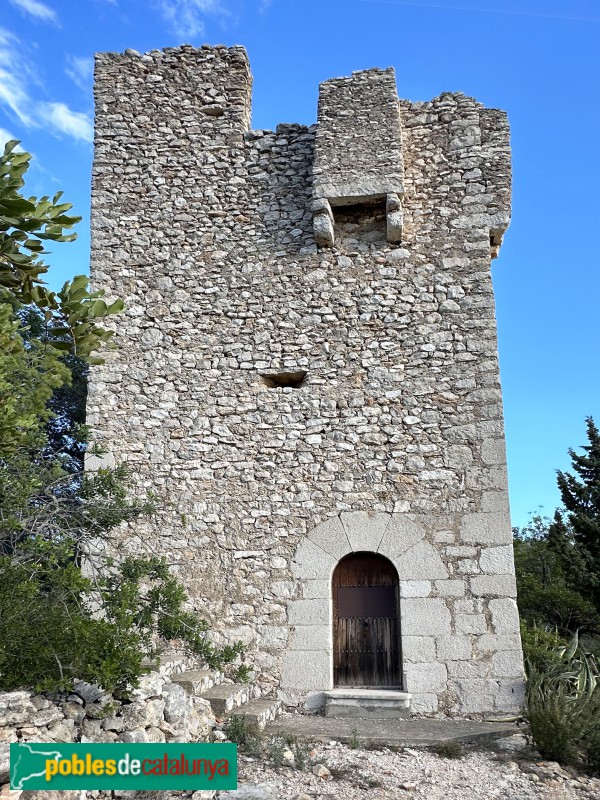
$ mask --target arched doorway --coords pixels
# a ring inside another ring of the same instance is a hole
[[[333,613],[334,686],[373,687],[402,687],[399,614],[399,581],[396,569],[388,559],[375,553],[357,552],[347,556],[338,563],[332,576]]]

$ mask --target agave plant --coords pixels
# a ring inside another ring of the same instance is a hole
[[[568,644],[555,649],[556,660],[543,670],[532,668],[528,669],[527,704],[527,715],[533,740],[537,748],[545,758],[565,764],[583,766],[595,772],[600,771],[600,691],[598,687],[599,670],[597,662],[593,655],[583,652],[580,646],[579,638],[576,633]]]
[[[556,647],[554,651],[556,658],[552,665],[543,673],[538,673],[534,670],[530,670],[529,692],[534,688],[542,694],[554,693],[558,690],[568,698],[575,700],[592,697],[597,686],[600,675],[598,664],[594,656],[581,650],[578,632],[576,632],[568,644]]]

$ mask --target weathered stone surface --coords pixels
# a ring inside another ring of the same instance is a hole
[[[469,660],[472,656],[472,651],[470,637],[465,635],[454,635],[456,636],[438,637],[435,640],[436,645],[437,659],[443,662],[459,660]]]
[[[327,636],[328,629],[318,625],[296,625],[292,633],[289,647],[292,650],[322,650],[327,644],[328,637]]]
[[[166,722],[172,725],[177,729],[182,729],[186,726],[190,712],[191,706],[191,698],[181,686],[171,683],[164,687],[162,694],[164,702],[164,718]]]
[[[512,538],[509,515],[501,512],[467,514],[463,517],[460,537],[463,542],[487,545],[494,544],[511,544]]]
[[[10,771],[10,747],[9,743],[0,743],[0,784],[8,782]]]
[[[62,712],[66,718],[76,720],[74,721],[79,722],[85,717],[85,711],[82,705],[74,702],[66,702],[61,705]]]
[[[145,743],[150,741],[147,731],[139,727],[139,729],[124,731],[119,736],[119,740],[123,742],[130,743]]]
[[[494,706],[495,698],[498,693],[498,686],[495,681],[482,678],[466,678],[464,679],[457,679],[454,684],[456,695],[458,699],[454,709],[457,713],[468,714],[482,713],[488,711],[490,706]]]
[[[435,693],[444,690],[448,679],[447,665],[434,661],[433,662],[417,663],[407,664],[405,669],[406,685],[406,690],[412,694]]]
[[[138,687],[131,692],[132,697],[144,700],[154,697],[158,697],[161,693],[167,679],[158,672],[153,671],[143,675],[140,677]]]
[[[450,613],[443,600],[431,598],[407,598],[401,604],[401,625],[404,636],[450,635]]]
[[[165,676],[148,676],[149,680],[143,681],[141,691],[130,701],[120,702],[104,692],[99,695],[97,686],[88,691],[89,684],[77,687],[95,700],[87,702],[74,693],[64,702],[50,695],[48,697],[22,692],[0,694],[0,745],[15,741],[71,742],[75,741],[109,743],[117,740],[131,742],[163,742],[167,733],[172,738],[176,731],[182,741],[194,741],[206,739],[215,720],[210,704],[204,699],[190,696],[178,685]],[[222,680],[222,675],[217,672],[211,674],[214,680]],[[14,720],[10,727],[4,723],[8,718]],[[160,690],[159,696],[146,696]]]
[[[347,537],[345,529],[339,517],[333,517],[323,522],[315,528],[308,532],[308,538],[321,548],[338,560],[345,555],[352,551],[352,549]]]
[[[23,691],[16,691],[14,692],[0,693],[0,720],[4,726],[15,725],[24,723],[36,713],[36,709],[32,702],[28,693]]]
[[[471,590],[474,596],[492,595],[498,597],[516,597],[516,582],[514,574],[475,576],[471,578]]]
[[[91,684],[84,681],[75,681],[73,689],[74,693],[76,694],[87,703],[92,703],[101,702],[106,697],[106,693],[102,688],[95,684]]]
[[[515,600],[511,598],[490,599],[489,605],[494,631],[498,634],[519,636],[519,630],[518,621],[519,619],[517,606]]]
[[[282,684],[291,688],[304,691],[313,690],[322,690],[322,686],[329,686],[331,682],[331,653],[328,649],[321,651],[291,651],[284,654],[282,673]]]
[[[494,655],[492,660],[493,674],[499,677],[505,677],[522,678],[523,674],[523,656],[521,650],[514,650],[499,652]]]
[[[403,553],[401,557],[397,559],[396,564],[400,580],[421,581],[448,577],[448,571],[434,546],[422,540]]]
[[[320,578],[326,569],[330,575],[337,561],[331,555],[308,539],[304,539],[300,544],[297,550],[292,569],[294,577],[301,579],[316,579]]]
[[[353,551],[378,551],[381,541],[391,520],[391,514],[367,512],[344,512],[339,516],[345,529],[348,540]]]
[[[315,624],[330,624],[330,602],[328,598],[326,599],[321,599],[299,600],[289,604],[289,608],[288,621],[290,625]]]
[[[422,540],[425,535],[425,530],[422,524],[403,515],[399,514],[393,514],[385,533],[379,548],[379,552],[384,553],[393,560],[401,558],[402,554]]]
[[[351,77],[331,79],[321,85],[319,94],[318,125],[315,146],[314,183],[314,197],[328,199],[333,206],[365,202],[372,198],[385,198],[389,193],[402,194],[404,173],[401,140],[401,124],[393,69],[383,70],[373,69],[354,73]]]
[[[435,589],[440,596],[450,596],[459,597],[464,596],[466,589],[465,582],[461,580],[435,580]]]
[[[475,636],[513,636],[519,632],[516,618],[491,611],[494,600],[512,595],[508,507],[491,264],[510,213],[510,152],[506,116],[460,94],[445,93],[424,104],[398,99],[392,71],[372,69],[322,85],[317,126],[279,125],[276,132],[249,130],[251,77],[243,48],[185,46],[147,54],[102,54],[97,58],[95,147],[92,223],[92,279],[95,287],[125,298],[128,310],[113,322],[119,347],[91,375],[87,418],[111,463],[127,463],[137,496],[177,497],[177,512],[167,501],[155,517],[124,524],[118,553],[163,551],[176,566],[196,611],[207,618],[219,642],[243,639],[259,685],[296,697],[332,687],[332,651],[310,649],[333,636],[331,577],[336,563],[351,552],[378,552],[398,567],[403,635],[449,637],[452,630]],[[422,690],[421,707],[444,711],[455,707],[453,682],[438,692]],[[143,686],[138,699],[151,699],[158,686]],[[299,629],[294,648],[288,651],[292,627]],[[446,547],[472,548],[461,556]],[[481,621],[499,618],[488,631]]]
[[[487,632],[488,628],[486,618],[484,614],[467,614],[457,613],[454,620],[456,633],[460,635],[471,634],[483,634]]]
[[[402,654],[403,658],[406,662],[421,663],[429,663],[436,660],[436,655],[435,638],[427,636],[404,636],[402,642]]]
[[[514,574],[514,562],[513,549],[511,545],[500,547],[482,548],[479,564],[482,571],[483,572],[495,575],[504,574],[510,575]]]
[[[432,586],[431,581],[417,580],[400,580],[400,598],[417,597],[426,597],[431,594]]]

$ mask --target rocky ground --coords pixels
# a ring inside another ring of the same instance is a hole
[[[233,792],[114,792],[115,800],[257,800],[324,800],[335,797],[339,800],[363,800],[381,798],[423,798],[427,800],[568,800],[600,800],[600,779],[542,760],[529,750],[524,736],[519,734],[490,745],[488,750],[473,746],[459,747],[441,755],[430,750],[406,748],[400,753],[388,749],[367,750],[331,742],[308,746],[301,743],[286,744],[282,739],[271,740],[264,755],[239,754],[239,789]],[[87,795],[86,800],[104,800],[110,793],[88,792],[15,792],[6,785],[0,788],[0,800],[46,800],[83,800],[81,794]]]
[[[334,742],[317,745],[307,753],[307,764],[301,770],[291,766],[277,766],[271,761],[240,755],[238,792],[217,794],[217,800],[236,797],[240,800],[316,800],[333,797],[343,800],[414,797],[429,800],[530,800],[600,800],[600,779],[562,768],[554,762],[545,762],[529,753],[523,736],[518,735],[502,741],[492,750],[465,747],[460,758],[443,757],[427,750],[405,749],[401,752],[353,748]],[[291,761],[289,750],[275,754],[277,761]]]

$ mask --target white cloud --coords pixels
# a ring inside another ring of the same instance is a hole
[[[163,17],[173,32],[179,37],[192,39],[204,35],[205,29],[205,18],[209,16],[216,17],[224,17],[229,16],[229,12],[220,0],[159,0],[158,6]]]
[[[11,3],[37,19],[48,22],[58,23],[58,19],[54,10],[38,0],[10,0]]]
[[[23,48],[16,36],[0,27],[0,107],[4,107],[24,127],[30,129],[45,127],[52,134],[58,136],[66,135],[78,140],[89,142],[93,137],[93,127],[89,114],[71,110],[65,103],[44,101],[33,96],[31,86],[37,86],[39,81],[32,67],[23,56]]]
[[[44,122],[49,124],[57,131],[65,134],[74,138],[89,142],[93,140],[93,125],[88,115],[84,113],[71,110],[66,104],[60,102],[40,103],[39,110],[40,119]]]
[[[26,90],[19,77],[8,70],[0,66],[0,104],[3,104],[9,108],[22,124],[28,126],[33,124],[33,120],[29,111],[30,99],[27,94]]]
[[[18,41],[17,37],[6,29],[0,28],[0,65],[9,66],[14,62],[13,54],[18,46]]]
[[[18,140],[19,137],[15,136],[9,131],[4,128],[0,127],[0,153],[3,153],[5,144],[9,141]],[[23,151],[22,146],[17,146],[15,151],[21,152]]]
[[[92,85],[94,65],[93,58],[88,57],[67,56],[68,65],[65,71],[68,76],[82,89],[87,90]]]

